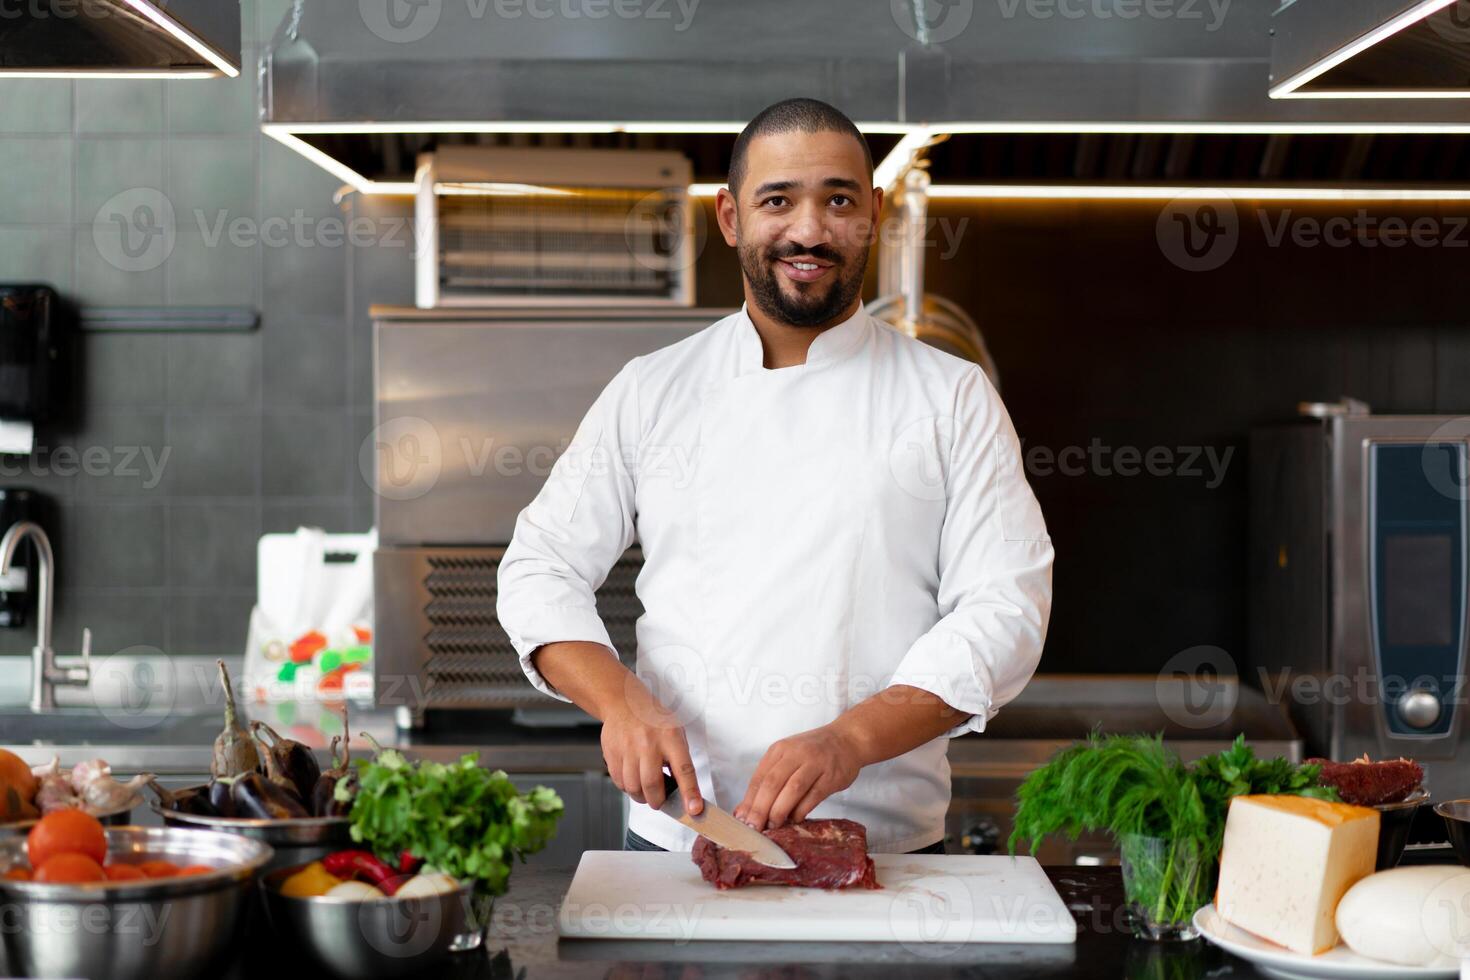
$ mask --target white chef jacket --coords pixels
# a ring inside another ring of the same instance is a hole
[[[636,535],[645,559],[635,587],[646,613],[636,622],[637,674],[681,720],[705,798],[729,810],[741,801],[757,764],[773,741],[826,724],[857,703],[895,684],[922,688],[972,717],[947,735],[975,731],[1024,688],[1038,664],[1049,613],[1053,551],[1038,504],[1023,475],[1017,436],[997,393],[977,366],[900,334],[863,310],[815,337],[803,365],[766,370],[760,337],[745,308],[697,334],[628,363],[600,394],[535,500],[522,511],[498,572],[498,615],[533,686],[565,701],[531,665],[532,651],[552,641],[589,641],[613,649],[593,594]],[[866,825],[871,850],[910,851],[941,841],[951,789],[945,736],[890,760],[864,767],[852,785],[821,803],[809,816],[850,818]],[[635,833],[669,850],[690,850],[696,835],[665,814],[635,803],[628,824]]]

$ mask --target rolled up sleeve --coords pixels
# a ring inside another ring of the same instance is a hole
[[[568,448],[557,461],[538,495],[518,516],[513,536],[498,569],[497,617],[517,652],[522,669],[535,689],[560,700],[570,700],[553,688],[533,665],[531,656],[539,647],[552,642],[583,641],[601,644],[614,658],[618,655],[596,609],[595,592],[635,537],[635,468],[640,426],[636,360],[628,365],[608,384],[585,416]]]
[[[999,708],[1017,696],[1033,675],[1039,663],[1051,605],[1053,550],[1039,506],[1025,478],[1017,435],[998,395],[978,367],[968,376],[957,394],[946,482],[946,509],[940,539],[937,601],[941,618],[906,651],[889,683],[923,689],[972,717],[946,734],[951,737],[983,729]]]

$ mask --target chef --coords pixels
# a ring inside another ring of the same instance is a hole
[[[671,771],[690,815],[707,799],[761,830],[810,817],[845,817],[865,824],[871,851],[941,851],[950,790],[947,739],[983,728],[1027,683],[1039,662],[1049,613],[1053,551],[1040,510],[1022,472],[1018,440],[1001,399],[978,366],[906,337],[866,313],[859,296],[882,205],[866,140],[846,115],[820,101],[793,98],[765,109],[739,134],[716,206],[720,230],[741,261],[744,305],[696,335],[628,363],[602,391],[535,500],[521,514],[499,570],[498,616],[535,688],[578,705],[602,722],[601,746],[612,781],[635,801],[626,847],[689,851],[696,834],[663,813],[662,769]],[[643,547],[635,675],[619,663],[593,594],[635,538]]]

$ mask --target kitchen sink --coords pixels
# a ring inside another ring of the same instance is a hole
[[[83,744],[112,745],[146,743],[184,743],[210,744],[219,731],[221,722],[219,712],[130,712],[120,708],[59,708],[44,712],[34,712],[25,706],[2,706],[0,710],[0,745],[44,744]]]

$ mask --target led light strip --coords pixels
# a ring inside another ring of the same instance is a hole
[[[887,188],[906,164],[911,153],[935,134],[1154,134],[1276,134],[1329,135],[1362,133],[1423,134],[1470,134],[1470,122],[1362,123],[1257,123],[1053,122],[963,122],[938,125],[859,124],[865,132],[904,133],[893,149],[875,168],[875,184]],[[742,124],[640,124],[500,122],[458,123],[441,122],[413,124],[355,123],[262,124],[262,131],[366,195],[414,195],[417,189],[412,181],[373,181],[302,139],[296,134],[333,134],[475,132],[528,133],[563,132],[641,132],[664,133],[738,132]],[[1185,186],[1151,185],[1071,185],[1033,184],[936,184],[930,187],[930,197],[986,199],[1125,199],[1166,200],[1199,190]],[[1453,188],[1363,188],[1263,186],[1227,188],[1219,192],[1245,199],[1276,200],[1470,200],[1470,191]],[[688,188],[692,197],[714,197],[723,183],[696,183]]]
[[[1298,91],[1302,86],[1374,45],[1439,11],[1453,4],[1457,0],[1425,0],[1331,53],[1319,61],[1301,70],[1269,89],[1271,99],[1325,97],[1315,93],[1303,93]],[[1335,98],[1463,98],[1470,97],[1470,91],[1459,93],[1436,92],[1431,95],[1389,94],[1373,91],[1340,90],[1326,97]]]
[[[1447,201],[1470,200],[1470,188],[1379,188],[1272,185],[1266,186],[1203,187],[1174,185],[952,184],[933,184],[929,190],[930,198],[1020,200],[1172,200],[1178,198],[1249,200],[1332,201]]]
[[[77,70],[56,70],[52,69],[31,71],[22,69],[2,69],[0,73],[0,77],[43,79],[131,79],[135,80],[152,79],[172,80],[218,78],[220,74],[216,71],[194,70],[165,71],[152,69],[132,71],[111,69],[103,71]]]
[[[204,41],[183,25],[165,15],[147,0],[125,0],[129,5],[215,66],[225,75],[232,78],[239,76],[240,70]]]
[[[739,121],[690,123],[676,122],[588,122],[566,121],[549,122],[527,121],[429,121],[425,122],[341,122],[263,124],[263,128],[274,128],[296,134],[309,135],[334,134],[382,134],[403,133],[426,134],[464,133],[595,133],[739,134],[747,124]],[[895,123],[857,123],[864,133],[907,134],[920,127]]]

